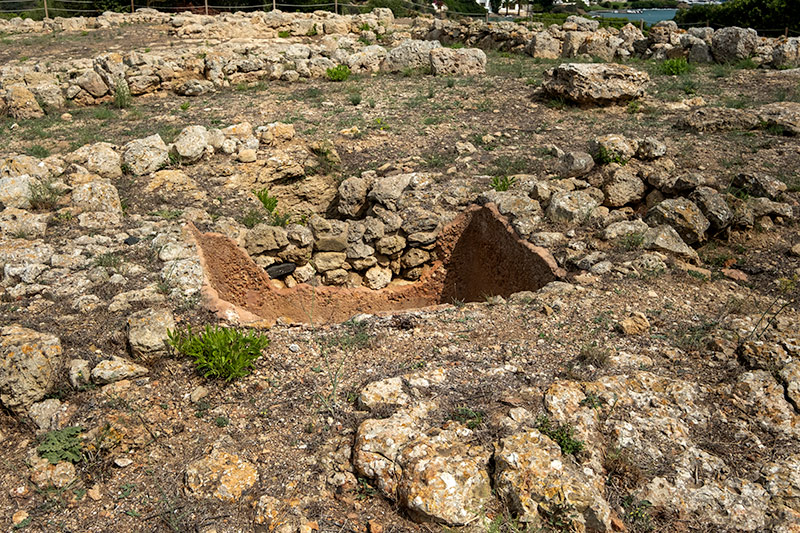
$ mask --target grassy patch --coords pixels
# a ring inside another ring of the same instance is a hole
[[[542,415],[536,418],[536,429],[557,443],[564,455],[576,455],[582,451],[584,447],[584,442],[573,438],[574,428],[568,425],[555,424],[546,415]]]

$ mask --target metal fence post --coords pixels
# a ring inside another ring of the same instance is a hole
[[[48,11],[47,0],[43,0],[45,18],[49,18]]]
[[[204,3],[205,10],[205,14],[207,17],[209,13],[208,10],[208,0],[205,0]]]
[[[131,0],[131,13],[134,13],[134,0]]]
[[[276,9],[276,0],[273,0],[272,5],[273,3],[272,8],[272,10],[275,11]]]
[[[334,13],[338,15],[338,0],[334,0]]]

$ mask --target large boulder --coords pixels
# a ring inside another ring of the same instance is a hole
[[[581,104],[606,104],[631,100],[645,95],[645,86],[649,80],[649,76],[645,73],[623,65],[615,64],[594,64],[570,63],[560,65],[546,73],[543,88],[548,95],[563,98]]]
[[[557,191],[551,198],[547,213],[548,217],[555,223],[580,223],[589,218],[594,209],[599,206],[600,202],[594,197],[585,191]]]
[[[44,398],[54,384],[59,370],[62,351],[60,340],[54,335],[37,332],[15,324],[0,328],[0,402],[5,408],[13,410],[28,408],[36,402]]]
[[[439,76],[448,76],[452,75],[463,76],[485,74],[486,58],[485,52],[476,48],[468,49],[434,48],[430,52],[430,62],[432,74]]]
[[[156,356],[167,352],[168,332],[175,329],[175,323],[173,315],[168,309],[148,309],[133,314],[127,318],[128,332],[128,341],[132,354],[143,361]]]
[[[190,162],[196,161],[202,157],[209,148],[207,140],[208,133],[205,127],[197,125],[189,126],[183,129],[175,140],[171,150],[174,155],[178,157],[181,161]]]
[[[758,36],[755,30],[748,28],[746,29],[738,27],[727,27],[719,30],[714,33],[712,40],[712,52],[717,62],[724,63],[733,62],[749,58],[754,54],[759,43]]]
[[[757,108],[756,112],[763,126],[772,130],[786,135],[795,136],[800,135],[800,103],[796,102],[775,102]]]
[[[705,186],[699,186],[691,194],[689,198],[697,205],[716,230],[723,229],[729,225],[733,219],[733,212],[721,194],[712,188]]]
[[[83,211],[94,212],[107,212],[122,215],[122,205],[116,187],[113,186],[110,181],[103,179],[99,179],[79,185],[72,191],[72,204],[77,208]]]
[[[430,55],[431,50],[443,46],[437,41],[413,40],[409,39],[404,41],[398,46],[388,52],[381,66],[382,71],[394,72],[398,72],[408,69],[420,69],[430,67],[431,62]]]
[[[94,173],[106,178],[116,178],[122,175],[121,164],[122,166],[122,158],[110,143],[102,142],[89,145],[85,145],[66,157],[69,162],[76,163],[84,166],[89,172]]]
[[[612,207],[620,207],[629,204],[639,202],[644,196],[646,188],[641,179],[628,167],[621,167],[612,173],[610,178],[605,184],[603,190],[605,194],[605,205]]]

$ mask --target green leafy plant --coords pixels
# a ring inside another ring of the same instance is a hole
[[[107,268],[116,268],[120,265],[122,261],[120,257],[113,253],[109,252],[95,256],[94,261],[95,266]]]
[[[39,456],[46,459],[52,464],[56,464],[61,461],[65,461],[76,463],[82,459],[82,446],[78,436],[82,432],[82,428],[78,426],[73,426],[58,430],[50,431],[43,436],[42,441],[37,449]]]
[[[549,501],[544,504],[540,504],[539,508],[545,520],[545,522],[550,529],[558,532],[569,533],[574,531],[574,522],[577,517],[575,506],[566,502],[559,502]]]
[[[131,106],[131,92],[128,83],[124,79],[117,82],[114,91],[114,101],[113,105],[118,109],[125,109]]]
[[[621,154],[613,150],[610,150],[603,146],[599,146],[598,150],[594,157],[596,163],[601,164],[618,163],[616,164],[624,165],[628,162]]]
[[[230,422],[228,418],[224,416],[219,416],[215,418],[214,422],[216,426],[221,428],[224,427],[228,426]]]
[[[362,97],[360,93],[353,93],[351,94],[350,95],[349,100],[352,105],[357,106],[361,103],[362,99]]]
[[[286,227],[291,219],[291,213],[281,213],[277,211],[272,213],[271,220],[271,225],[275,226]]]
[[[640,232],[636,232],[628,234],[619,237],[617,240],[618,245],[625,250],[629,251],[634,250],[641,248],[644,242],[644,233]]]
[[[337,82],[341,82],[346,81],[349,77],[351,73],[350,68],[346,65],[339,64],[338,66],[327,69],[326,74],[327,78],[331,81]]]
[[[288,31],[279,31],[278,33],[278,37],[281,38],[286,38],[290,37],[290,32]]]
[[[306,36],[310,37],[317,36],[318,34],[317,25],[313,24],[306,34]]]
[[[612,353],[612,350],[601,345],[598,345],[597,341],[591,341],[593,342],[583,345],[581,348],[578,355],[578,360],[583,363],[592,365],[599,368],[606,366]]]
[[[538,431],[550,438],[559,445],[563,454],[567,455],[569,454],[576,455],[582,451],[584,447],[584,442],[573,438],[574,428],[568,425],[554,424],[546,415],[542,415],[536,418],[535,426]]]
[[[269,191],[266,187],[262,189],[257,191],[253,191],[256,196],[259,200],[266,211],[271,214],[275,212],[278,204],[278,198],[274,196],[270,195]]]
[[[493,177],[490,186],[496,191],[500,192],[504,191],[508,191],[516,182],[516,178],[512,177],[505,176],[501,177]]]
[[[234,379],[248,375],[256,359],[261,356],[261,351],[269,345],[269,339],[252,331],[246,333],[234,328],[207,325],[202,333],[195,334],[189,325],[186,331],[172,330],[168,331],[168,342],[176,351],[192,358],[199,372],[208,378],[221,378],[228,382]]]
[[[650,513],[652,503],[647,500],[638,500],[630,494],[621,500],[622,507],[625,511],[625,519],[629,524],[633,526],[632,531],[645,533],[653,530]]]
[[[456,408],[451,414],[450,418],[466,425],[470,429],[474,429],[480,426],[483,422],[485,415],[484,411],[474,410],[465,406]]]
[[[667,59],[658,65],[658,72],[664,75],[680,75],[689,72],[690,66],[685,58],[679,57],[680,58]]]

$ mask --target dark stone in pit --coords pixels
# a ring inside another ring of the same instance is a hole
[[[272,265],[265,269],[270,278],[275,279],[283,277],[288,275],[294,272],[297,266],[293,263],[282,263],[278,264]]]

